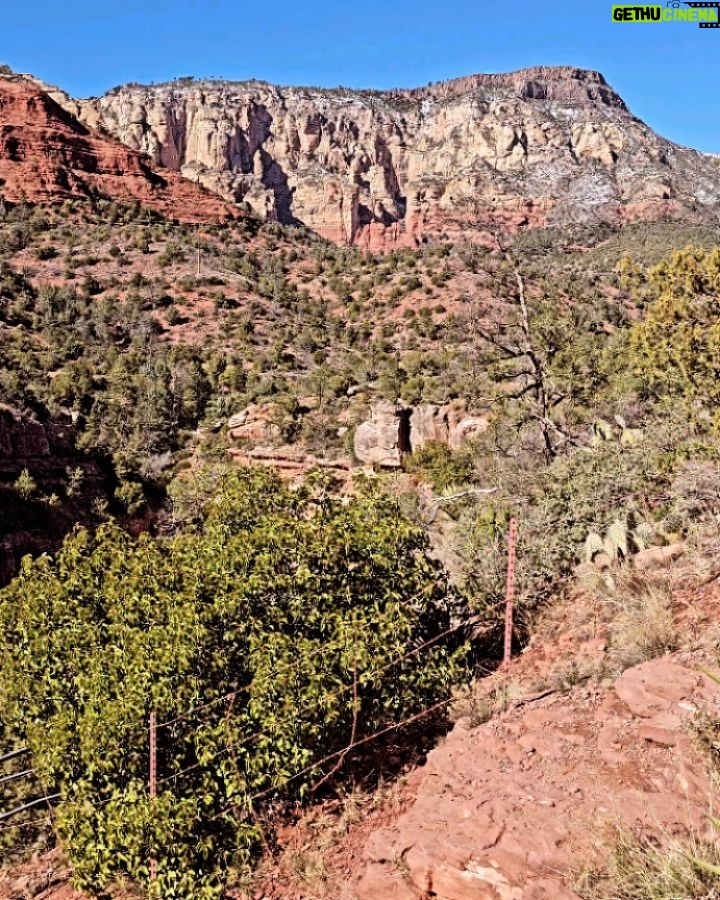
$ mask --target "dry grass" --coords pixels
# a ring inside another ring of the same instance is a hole
[[[619,831],[611,860],[607,868],[585,871],[575,885],[576,892],[587,900],[720,900],[720,850],[716,843],[691,836],[684,840],[670,838],[658,844],[639,839],[625,832]]]
[[[401,777],[392,782],[383,782],[371,793],[356,789],[351,790],[336,802],[309,810],[288,832],[289,840],[286,844],[280,834],[281,845],[272,856],[268,854],[256,869],[237,871],[230,887],[230,896],[239,900],[264,895],[268,881],[281,881],[284,886],[292,886],[294,895],[300,900],[323,900],[331,895],[336,874],[333,869],[333,851],[339,851],[353,828],[360,826],[376,811],[399,808],[406,779]]]
[[[484,681],[480,680],[459,692],[453,704],[451,716],[455,723],[463,723],[469,728],[475,728],[485,723],[506,710],[515,702],[529,692],[524,688],[520,678],[509,678],[493,685],[490,690],[486,690]]]
[[[611,668],[623,670],[678,648],[679,640],[674,624],[672,609],[673,600],[671,588],[667,581],[649,580],[634,573],[623,572],[606,596],[609,614],[609,662]]]
[[[677,628],[674,616],[675,569],[656,573],[639,573],[628,564],[610,573],[589,572],[577,582],[572,591],[546,611],[533,627],[534,638],[524,657],[507,673],[501,670],[489,678],[481,678],[460,692],[453,707],[452,716],[455,721],[463,720],[467,727],[476,727],[505,711],[519,699],[547,690],[565,692],[584,682],[612,682],[628,668],[683,647],[694,649],[701,641],[701,632],[696,637]],[[705,554],[697,554],[694,559],[683,561],[685,576],[693,583],[697,583],[699,571],[704,573],[708,563]],[[583,644],[595,641],[604,646],[604,650],[583,651]],[[576,652],[566,646],[569,634]],[[553,654],[553,647],[564,648]]]
[[[717,627],[707,627],[708,608],[699,610],[700,618],[675,617],[678,596],[684,596],[693,611],[704,589],[718,578],[718,539],[715,531],[699,532],[692,537],[685,556],[668,571],[650,577],[622,570],[605,579],[594,595],[606,607],[609,641],[608,668],[615,675],[618,670],[675,649],[702,649],[717,652],[720,641]],[[720,900],[720,823],[709,817],[707,834],[663,834],[658,842],[617,830],[612,855],[607,865],[583,872],[574,889],[581,897],[594,900]],[[717,757],[719,722],[705,719],[696,723],[698,738],[710,756]]]
[[[551,642],[561,634],[577,634],[577,644],[593,639],[602,639],[606,650],[593,656],[566,654],[548,674],[545,686],[565,690],[583,681],[615,680],[625,669],[678,649],[682,637],[675,628],[672,585],[666,574],[653,577],[635,572],[628,565],[612,573],[595,573],[584,578],[564,605],[561,618],[551,615],[540,626],[541,641]]]

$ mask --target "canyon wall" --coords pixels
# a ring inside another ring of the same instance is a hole
[[[81,122],[31,79],[0,74],[0,199],[11,201],[52,202],[98,194],[128,203],[139,202],[169,218],[187,222],[219,222],[238,215],[238,210],[211,192],[189,181],[173,170],[155,170],[149,157],[130,148],[116,138],[100,134]]]
[[[257,81],[239,83],[185,79],[153,86],[127,85],[98,98],[76,101],[56,90],[52,96],[91,127],[103,129],[159,164],[197,181],[235,203],[246,204],[261,218],[305,225],[333,241],[380,249],[397,245],[414,245],[428,235],[464,235],[483,226],[513,230],[527,226],[584,221],[694,215],[699,208],[715,215],[720,177],[716,159],[665,141],[635,117],[599,73],[568,67],[528,69],[505,75],[476,75],[411,90],[381,91],[279,87]]]

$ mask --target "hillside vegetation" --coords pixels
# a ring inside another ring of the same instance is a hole
[[[94,519],[67,535],[58,552],[24,560],[19,576],[0,593],[0,717],[4,746],[28,748],[37,783],[57,800],[50,828],[42,808],[0,834],[8,856],[60,837],[80,887],[99,894],[123,879],[165,899],[222,896],[230,871],[250,866],[273,843],[273,827],[289,810],[355,779],[370,785],[397,772],[443,724],[452,690],[498,660],[508,521],[516,517],[520,526],[518,640],[526,641],[540,608],[559,594],[578,562],[618,561],[648,547],[673,544],[719,513],[720,252],[711,226],[633,225],[619,231],[575,228],[528,232],[490,246],[441,242],[381,256],[335,247],[300,230],[243,221],[214,226],[177,226],[134,207],[99,199],[56,206],[3,205],[0,222],[0,390],[4,404],[28,419],[71,422],[78,450],[112,467],[113,495],[82,498]],[[413,404],[461,400],[491,423],[485,433],[458,448],[432,443],[404,459],[403,473],[370,472],[343,495],[328,476],[312,475],[299,487],[271,473],[230,464],[228,418],[250,404],[269,403],[280,440],[316,455],[349,453],[353,431],[376,399]],[[75,508],[83,487],[71,471],[61,486],[19,460],[1,488],[39,527],[47,510]],[[158,798],[149,799],[149,713],[158,723]],[[27,798],[20,779],[3,786],[7,808]],[[402,741],[421,722],[426,738]]]

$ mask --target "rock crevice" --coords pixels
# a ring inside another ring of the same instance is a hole
[[[468,415],[464,401],[456,400],[442,406],[423,404],[413,407],[406,406],[401,402],[378,401],[372,404],[369,417],[359,425],[354,434],[353,447],[356,458],[363,464],[376,466],[380,468],[399,468],[405,455],[421,449],[429,443],[439,443],[456,450],[466,441],[485,432],[489,426],[490,420],[488,416]]]

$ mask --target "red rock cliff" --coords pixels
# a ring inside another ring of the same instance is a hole
[[[220,198],[171,171],[157,171],[148,157],[127,147],[114,138],[103,136],[85,126],[38,87],[25,79],[0,76],[0,196],[12,202],[24,199],[31,201],[52,201],[85,196],[93,189],[111,198],[128,202],[137,201],[171,218],[186,222],[219,221],[237,214]]]
[[[501,75],[473,75],[415,89],[389,91],[279,87],[262,82],[179,81],[155,86],[127,85],[90,100],[75,101],[58,91],[52,95],[92,127],[102,126],[131,147],[146,152],[157,163],[199,180],[231,201],[248,203],[261,218],[303,223],[331,240],[376,248],[415,243],[427,236],[461,236],[489,222],[511,230],[523,226],[658,216],[671,212],[680,215],[717,214],[720,175],[714,159],[664,140],[633,115],[600,73],[571,67],[537,67]]]

